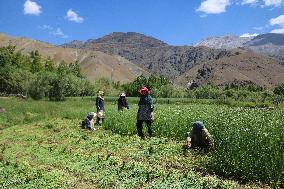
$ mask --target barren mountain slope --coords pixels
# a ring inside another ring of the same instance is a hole
[[[284,66],[276,59],[271,58],[248,51],[241,49],[236,49],[233,56],[227,57],[223,57],[217,60],[210,61],[202,63],[197,65],[187,72],[179,77],[176,81],[179,84],[185,86],[188,82],[193,81],[197,82],[198,84],[202,84],[206,83],[210,81],[217,85],[224,85],[228,83],[254,83],[261,86],[266,86],[267,88],[271,88],[278,84],[283,83],[284,79]]]
[[[62,48],[34,40],[23,38],[11,37],[0,33],[0,46],[15,45],[17,49],[24,53],[28,53],[32,51],[37,50],[45,57],[50,57],[55,60],[56,64],[63,60],[68,63],[78,60],[81,67],[83,73],[88,79],[93,80],[103,77],[109,78],[115,81],[119,81],[123,83],[128,82],[132,80],[143,73],[148,76],[148,73],[138,66],[129,61],[122,57],[109,55],[102,52],[86,50],[84,49]]]

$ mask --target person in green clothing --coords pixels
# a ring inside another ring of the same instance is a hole
[[[150,94],[150,90],[146,87],[142,87],[142,88],[138,90],[138,91],[140,95],[141,96],[138,104],[139,108],[137,114],[137,121],[136,126],[138,134],[138,136],[140,136],[143,140],[145,137],[143,131],[142,132],[143,127],[143,123],[145,122],[147,126],[149,136],[151,137],[153,134],[152,126],[153,116],[153,111],[154,109],[152,96],[151,98]]]

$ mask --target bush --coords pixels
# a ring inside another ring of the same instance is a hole
[[[49,73],[41,72],[42,73],[38,73],[35,77],[30,83],[28,91],[29,96],[30,96],[35,100],[39,100],[45,97],[48,93],[50,89],[51,75],[53,73]]]
[[[277,88],[276,86],[273,92],[275,93],[273,94],[284,96],[284,84],[280,84],[282,85],[278,85]]]

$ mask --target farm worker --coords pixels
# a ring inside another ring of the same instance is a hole
[[[197,121],[193,123],[193,125],[191,131],[187,133],[187,146],[192,148],[196,148],[197,147],[210,149],[213,148],[214,143],[212,137],[201,121]]]
[[[143,123],[144,121],[147,125],[148,131],[149,136],[151,137],[153,133],[152,129],[153,113],[154,106],[153,105],[153,100],[151,96],[150,95],[150,91],[147,87],[143,87],[137,91],[139,92],[139,93],[141,97],[140,98],[138,105],[139,107],[137,115],[137,122],[136,124],[138,135],[139,136],[143,139],[145,138],[142,130],[143,128]]]
[[[93,120],[95,116],[96,118],[96,113],[92,112],[90,112],[82,122],[82,128],[84,129],[88,129],[94,131],[96,130],[94,126],[94,122]]]
[[[129,109],[128,100],[126,98],[126,94],[125,93],[121,93],[118,100],[118,111],[122,111],[126,109]]]
[[[104,93],[103,91],[99,91],[96,98],[96,103],[97,113],[97,117],[96,124],[102,124],[102,123],[104,119],[104,100],[103,95],[104,97]]]

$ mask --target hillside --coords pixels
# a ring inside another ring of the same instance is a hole
[[[66,62],[73,62],[77,60],[80,64],[83,73],[88,79],[93,80],[103,77],[109,78],[115,81],[119,81],[123,83],[131,81],[139,75],[153,73],[166,76],[179,85],[184,86],[193,80],[201,84],[211,81],[219,85],[223,85],[227,83],[237,83],[250,82],[271,88],[283,81],[283,65],[280,60],[257,54],[251,50],[241,49],[233,49],[229,50],[223,49],[217,49],[201,46],[194,47],[190,46],[172,46],[154,38],[133,32],[125,33],[116,32],[95,40],[89,40],[84,43],[79,41],[73,41],[63,45],[64,47],[56,47],[52,45],[34,40],[23,38],[10,37],[2,34],[0,36],[0,46],[4,46],[10,44],[16,45],[18,50],[27,53],[37,49],[44,56],[53,58],[57,63],[63,60]],[[268,45],[269,46],[274,45],[279,47],[283,44],[273,38],[277,35],[269,35],[270,43],[261,38],[255,38],[245,44],[257,48],[261,47],[265,51],[271,50],[275,53],[276,51],[270,48],[267,49],[262,46]]]
[[[244,44],[244,46],[252,50],[261,54],[267,55],[273,57],[275,57],[279,59],[283,62],[284,62],[284,35],[282,34],[267,33],[269,34],[265,34],[257,36],[250,41]]]
[[[234,49],[240,47],[244,47],[262,55],[267,55],[276,58],[280,59],[283,63],[284,59],[284,35],[282,34],[268,33],[266,34],[262,34],[255,37],[246,37],[230,36],[210,37],[195,44],[194,46],[198,47],[199,46],[204,46],[217,49],[221,48],[222,49],[228,49],[226,50]]]
[[[229,49],[216,49],[203,46],[172,46],[162,42],[154,38],[140,34],[131,32],[132,33],[112,33],[99,39],[86,41],[79,49],[84,49],[100,51],[113,55],[119,55],[140,66],[151,73],[155,73],[166,76],[179,85],[184,86],[189,82],[196,79],[201,84],[211,81],[219,85],[232,82],[237,83],[250,82],[271,88],[283,81],[284,66],[276,59],[257,54],[251,50],[241,49],[234,50],[232,49],[248,41],[251,38],[241,38],[234,36],[227,36],[227,37],[211,39],[211,41],[221,40],[222,42],[217,45],[234,45]],[[215,70],[208,73],[206,71],[206,80],[202,77],[197,79],[199,73],[204,71],[199,71],[203,65],[210,66],[210,70]]]
[[[204,46],[217,49],[228,49],[228,50],[237,48],[245,46],[244,45],[244,44],[252,39],[252,37],[240,37],[232,35],[228,35],[224,36],[210,37],[195,44],[193,45],[196,47],[200,46]]]
[[[93,40],[88,40],[79,48],[84,49],[99,51],[104,52],[111,55],[119,55],[140,66],[151,73],[155,73],[160,75],[164,75],[173,80],[178,76],[190,69],[193,65],[209,60],[213,59],[217,59],[223,56],[227,56],[230,52],[223,50],[217,49],[219,50],[212,49],[205,47],[177,46],[170,46],[163,42],[152,37],[146,36],[142,34],[131,32],[125,33],[115,32],[101,38]],[[62,46],[68,46],[66,43]],[[72,43],[70,45],[72,48]]]
[[[269,88],[281,83],[284,81],[284,66],[276,59],[271,58],[241,49],[234,49],[234,55],[229,57],[223,57],[217,60],[205,62],[201,64],[197,65],[177,79],[177,83],[182,85],[186,85],[188,81],[194,81],[200,84],[208,83],[209,81],[217,85],[223,85],[231,83],[238,84],[252,83]]]
[[[63,60],[68,63],[78,60],[83,73],[88,79],[93,80],[98,79],[102,77],[111,78],[115,81],[119,81],[123,83],[131,81],[135,78],[143,73],[147,75],[148,73],[141,68],[122,57],[109,55],[102,52],[80,49],[68,48],[56,47],[52,45],[34,40],[23,38],[12,37],[2,34],[0,36],[0,46],[15,45],[17,49],[24,53],[28,53],[32,51],[37,50],[45,57],[50,57],[55,60],[56,64]]]

